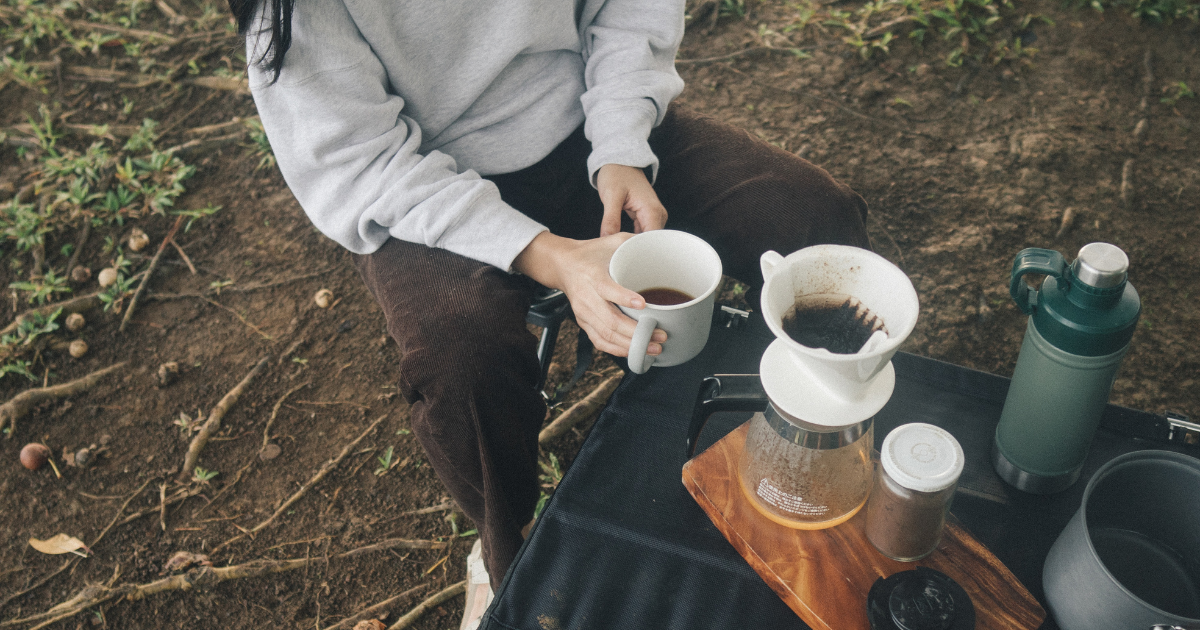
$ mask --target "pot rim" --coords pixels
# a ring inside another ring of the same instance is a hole
[[[1156,614],[1161,614],[1170,620],[1188,623],[1200,623],[1200,618],[1186,617],[1166,611],[1149,603],[1131,591],[1116,578],[1101,559],[1094,546],[1088,525],[1087,512],[1088,502],[1096,485],[1122,468],[1145,461],[1169,461],[1195,470],[1200,474],[1200,460],[1181,453],[1154,449],[1148,449],[1121,454],[1108,461],[1093,474],[1085,489],[1079,511],[1080,520],[1083,527],[1083,537],[1090,554],[1105,576],[1126,595],[1134,601]]]

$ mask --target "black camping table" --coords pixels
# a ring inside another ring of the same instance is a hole
[[[732,328],[717,320],[705,351],[685,365],[626,376],[592,430],[509,571],[481,627],[488,630],[649,629],[796,629],[807,628],[735,551],[682,486],[681,475],[692,408],[703,377],[718,373],[757,373],[760,355],[773,338],[759,317]],[[900,352],[893,359],[898,379],[893,397],[875,418],[877,448],[890,429],[908,422],[927,422],[948,429],[961,443],[968,458],[951,512],[1010,569],[1044,606],[1041,572],[1049,548],[1080,504],[1086,482],[1102,463],[1124,452],[1155,447],[1200,456],[1200,448],[1147,439],[1168,434],[1167,418],[1109,405],[1079,483],[1054,496],[1032,496],[1009,487],[996,476],[990,464],[990,447],[1009,379]],[[749,418],[749,414],[722,413],[712,416],[700,440],[698,453]],[[1048,616],[1045,628],[1057,627]]]

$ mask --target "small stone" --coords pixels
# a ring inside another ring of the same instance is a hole
[[[112,440],[112,436],[108,434],[102,434],[99,439],[99,443],[102,447],[106,447],[110,444]]]
[[[333,295],[331,291],[327,289],[321,289],[314,295],[314,301],[317,306],[321,308],[329,308],[333,301]]]
[[[112,268],[105,268],[100,271],[98,275],[98,282],[101,288],[105,288],[106,289],[116,283],[117,277],[117,271]]]
[[[86,321],[83,315],[79,313],[72,313],[67,318],[65,323],[68,330],[72,332],[77,332],[85,327]]]
[[[71,279],[77,283],[83,283],[88,281],[91,277],[92,273],[90,268],[83,266],[75,266],[71,272]]]
[[[135,252],[141,251],[143,249],[149,244],[149,237],[140,229],[135,227],[132,230],[128,239],[128,245],[129,249]]]
[[[74,465],[79,468],[86,468],[95,462],[95,453],[89,448],[84,447],[75,452],[74,457]]]
[[[70,343],[69,348],[69,354],[76,359],[81,358],[87,354],[88,350],[88,346],[86,342],[82,340],[75,340]]]
[[[277,444],[269,443],[261,450],[259,456],[262,461],[268,461],[278,457],[282,449]]]
[[[158,383],[160,387],[165,387],[176,381],[179,373],[179,363],[173,361],[164,363],[159,367],[156,373]]]

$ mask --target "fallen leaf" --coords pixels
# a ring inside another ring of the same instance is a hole
[[[54,555],[66,553],[74,553],[83,557],[87,557],[87,552],[89,551],[83,542],[76,538],[63,533],[60,533],[46,540],[40,540],[33,538],[29,539],[29,543],[33,548],[42,553]],[[83,552],[79,551],[82,548]]]

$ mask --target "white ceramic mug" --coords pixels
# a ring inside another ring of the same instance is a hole
[[[703,348],[708,338],[717,289],[722,277],[721,261],[715,250],[699,237],[676,230],[655,230],[636,235],[623,243],[612,256],[609,267],[610,276],[620,285],[640,293],[653,288],[667,288],[682,292],[693,298],[681,304],[665,306],[647,303],[643,310],[619,306],[623,312],[638,322],[629,350],[629,367],[635,374],[645,373],[652,365],[667,367],[681,364],[695,357]],[[654,356],[645,353],[655,328],[664,330],[668,337],[661,354]]]

